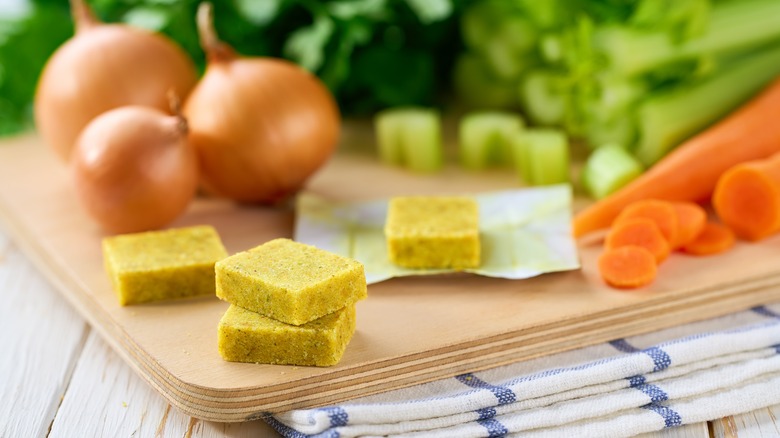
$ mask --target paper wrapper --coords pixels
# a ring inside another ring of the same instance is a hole
[[[492,192],[474,195],[479,207],[479,222],[482,259],[479,268],[463,270],[474,274],[511,279],[525,279],[545,273],[578,269],[580,265],[575,242],[571,234],[571,188],[567,185],[551,186]],[[309,194],[302,194],[298,199],[294,240],[358,260],[364,264],[367,284],[376,283],[393,277],[436,274],[455,271],[451,269],[407,269],[392,264],[388,257],[384,229],[387,211],[388,199],[359,202],[335,202]]]

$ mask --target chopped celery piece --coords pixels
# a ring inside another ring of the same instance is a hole
[[[594,199],[602,199],[625,185],[643,173],[643,166],[630,152],[615,144],[609,144],[597,148],[586,160],[582,173],[582,181],[585,189]]]
[[[443,163],[443,152],[440,115],[438,111],[427,109],[408,110],[405,118],[401,136],[406,165],[411,170],[423,172],[430,172],[440,169]]]
[[[409,107],[402,107],[384,110],[376,115],[375,122],[380,159],[389,164],[405,166],[412,170],[422,172],[429,172],[437,170],[442,166],[443,158],[443,152],[440,115],[437,110]]]
[[[524,126],[523,120],[519,115],[509,112],[488,111],[470,113],[461,119],[459,127],[459,142],[461,163],[467,168],[473,170],[481,170],[491,166],[511,164],[512,148],[511,143],[513,138],[520,134]]]
[[[403,152],[401,142],[401,132],[404,114],[394,109],[389,109],[377,113],[375,117],[375,124],[376,138],[379,156],[382,161],[388,164],[397,165],[402,165],[403,161]]]
[[[462,101],[472,108],[482,108],[503,109],[515,106],[516,102],[516,96],[515,87],[512,82],[505,82],[495,77],[491,72],[485,61],[478,55],[467,53],[460,56],[456,62],[453,74],[454,89]]]
[[[525,182],[531,185],[545,185],[569,182],[569,146],[567,137],[562,130],[554,129],[529,129],[518,135],[513,143],[515,162],[521,176]]]
[[[520,101],[524,103],[527,114],[535,123],[543,125],[560,125],[563,121],[567,106],[566,97],[567,93],[564,87],[564,79],[551,72],[541,71],[532,71],[525,76],[520,85]]]
[[[654,96],[640,106],[638,112],[640,136],[635,154],[644,165],[648,166],[656,162],[673,148],[700,130],[705,128],[734,109],[741,103],[756,93],[780,72],[780,47],[775,47],[748,56],[744,59],[737,61],[709,79],[680,90]]]

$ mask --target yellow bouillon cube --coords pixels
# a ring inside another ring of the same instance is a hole
[[[228,255],[216,231],[208,225],[183,228],[121,235],[105,238],[102,243],[105,267],[119,300],[120,305],[126,305],[163,300],[215,294],[215,263]]]
[[[217,296],[230,303],[288,324],[301,325],[353,304],[367,295],[367,289],[364,268],[360,262],[308,245],[285,239],[275,239],[250,250],[236,254],[217,263],[216,268]]]
[[[218,331],[218,346],[220,354],[226,361],[311,366],[331,366],[339,362],[355,330],[355,306],[353,304],[300,326],[286,324],[234,305],[230,306],[220,321]]]
[[[396,265],[409,268],[448,268],[457,269],[474,268],[480,265],[479,213],[476,201],[470,197],[447,196],[413,196],[392,198],[389,203],[385,229],[389,259]]]

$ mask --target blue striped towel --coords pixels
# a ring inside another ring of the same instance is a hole
[[[750,411],[780,403],[780,303],[763,306],[717,318],[548,356],[484,371],[459,375],[455,377],[353,400],[340,405],[306,410],[297,410],[266,417],[266,421],[285,437],[323,437],[384,436],[415,437],[488,437],[520,436],[525,437],[612,437],[629,436]]]

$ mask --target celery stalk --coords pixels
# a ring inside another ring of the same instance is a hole
[[[470,48],[479,50],[495,35],[497,26],[507,17],[511,11],[507,3],[502,0],[483,0],[478,2],[474,2],[470,7],[466,8],[460,20],[461,32],[465,44]]]
[[[706,54],[713,54],[739,50],[760,45],[780,38],[780,26],[777,21],[780,16],[780,0],[739,0],[717,2],[712,6],[706,31],[699,35],[679,43],[665,33],[647,31],[641,28],[613,25],[606,25],[599,28],[594,34],[594,45],[606,58],[610,69],[625,76],[636,75],[679,60],[693,58]]]
[[[703,82],[675,91],[651,97],[639,107],[638,113],[640,137],[635,153],[645,166],[653,164],[680,143],[725,115],[756,93],[780,72],[780,47],[775,47],[749,56]]]
[[[480,108],[503,109],[515,106],[517,99],[513,83],[501,80],[493,75],[486,63],[480,56],[466,52],[458,58],[455,65],[453,75],[453,86],[456,93],[464,103],[473,108]]]
[[[559,125],[563,123],[565,114],[567,110],[567,91],[565,87],[564,78],[553,72],[536,70],[528,73],[521,82],[519,90],[520,101],[524,103],[524,107],[528,115],[535,123],[543,125]]]
[[[599,147],[587,157],[582,173],[582,182],[585,189],[594,199],[601,199],[612,193],[640,175],[644,169],[641,164],[628,150],[614,144]]]
[[[485,112],[475,112],[465,115],[461,120],[459,126],[459,147],[461,161],[464,167],[473,170],[481,170],[491,166],[507,164],[511,163],[512,150],[511,143],[513,138],[521,132],[525,124],[519,115],[509,112],[487,111]]]
[[[569,146],[567,137],[563,131],[555,129],[529,129],[517,136],[513,144],[516,166],[523,180],[530,185],[545,185],[569,182]]]
[[[527,66],[534,62],[532,54],[538,39],[536,30],[530,22],[521,16],[510,16],[504,18],[497,27],[493,36],[482,45],[480,52],[486,60],[494,75],[504,80],[516,80]]]

